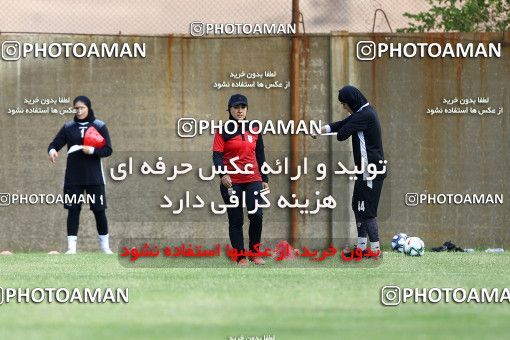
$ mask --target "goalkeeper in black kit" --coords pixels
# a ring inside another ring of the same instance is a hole
[[[112,152],[112,147],[108,130],[105,123],[95,118],[89,98],[80,95],[74,99],[73,104],[76,113],[74,119],[65,123],[48,147],[48,152],[51,162],[56,163],[58,152],[66,144],[69,152],[72,147],[79,150],[68,154],[65,174],[64,189],[65,198],[74,198],[65,201],[64,208],[68,210],[67,225],[67,231],[68,249],[66,254],[76,254],[77,242],[77,237],[82,200],[75,198],[82,196],[86,193],[89,198],[90,208],[94,213],[101,251],[107,254],[112,254],[109,244],[108,224],[105,212],[106,207],[105,180],[101,158],[110,156]]]
[[[338,99],[350,115],[346,119],[328,124],[322,127],[322,133],[337,133],[337,139],[342,142],[351,136],[354,162],[358,169],[365,169],[363,174],[359,175],[355,182],[352,200],[352,209],[355,215],[358,235],[357,247],[364,251],[370,238],[370,248],[375,253],[380,253],[378,225],[376,218],[378,206],[384,179],[386,175],[386,162],[384,158],[380,123],[376,112],[359,89],[353,86],[346,86],[339,90]],[[378,175],[369,181],[368,177],[373,177],[367,170],[369,164],[376,164]]]

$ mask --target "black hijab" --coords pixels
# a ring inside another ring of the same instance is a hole
[[[74,120],[74,121],[79,122],[86,122],[84,121],[93,122],[95,119],[94,112],[91,106],[91,102],[89,98],[85,96],[77,96],[73,101],[73,107],[77,102],[81,102],[83,103],[87,106],[88,110],[88,116],[84,119],[78,119],[75,115]]]
[[[353,112],[354,113],[358,111],[360,107],[364,105],[368,102],[360,90],[353,86],[349,85],[339,90],[338,100],[343,103],[346,103]]]

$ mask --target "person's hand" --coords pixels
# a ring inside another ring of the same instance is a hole
[[[322,126],[319,132],[319,134],[323,134],[328,132],[328,125],[324,126]],[[314,139],[317,139],[318,134],[313,130],[310,132],[310,136]]]
[[[311,133],[310,134],[310,135],[313,139],[317,139],[318,134],[315,132],[316,131],[312,129]],[[321,134],[325,132],[325,127],[323,126],[320,131],[319,134]]]
[[[83,151],[85,154],[89,154],[89,155],[93,153],[94,149],[93,147],[89,146],[87,146],[83,145]]]
[[[49,154],[50,162],[55,163],[58,157],[58,152],[56,150],[52,149]]]
[[[268,189],[269,191],[269,187],[268,183],[264,182],[262,182],[262,184],[263,190]]]
[[[229,175],[224,175],[221,179],[221,183],[227,188],[228,188],[232,187],[232,183],[231,179]]]

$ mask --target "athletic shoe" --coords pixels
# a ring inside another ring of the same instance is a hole
[[[265,264],[265,260],[262,258],[257,256],[255,257],[250,257],[250,262],[251,260],[254,264],[259,265],[263,265]]]
[[[102,253],[107,254],[114,254],[109,248],[107,249],[101,249]]]
[[[376,260],[381,260],[383,258],[383,254],[382,250],[379,250],[379,255],[375,256],[370,256],[371,259]],[[365,258],[366,251],[366,249],[363,253],[363,254]],[[375,255],[375,252],[372,251],[372,254]]]
[[[357,249],[357,245],[354,245],[349,251],[346,247],[346,249],[342,250],[345,256],[345,257],[349,258],[353,257],[353,260],[356,256],[352,253]],[[382,251],[380,251],[378,256],[370,256],[370,258],[377,260],[382,259],[383,256]],[[367,256],[369,253],[368,248],[362,251],[362,259],[368,258],[368,256]],[[371,255],[375,255],[374,254],[373,250]]]
[[[346,257],[348,258],[354,255],[351,253],[354,252],[357,247],[357,244],[355,245],[350,248],[347,247],[344,249],[342,251],[345,256]]]
[[[242,257],[244,258],[241,259],[237,262],[238,266],[244,267],[248,266],[248,262],[246,258]]]
[[[72,255],[76,254],[76,250],[67,250],[65,254],[74,254]]]

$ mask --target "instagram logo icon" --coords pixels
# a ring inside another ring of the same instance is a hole
[[[418,193],[406,193],[405,196],[405,204],[410,207],[413,207],[418,205],[419,203],[419,197]]]
[[[401,302],[401,289],[397,286],[384,286],[381,290],[381,303],[385,306],[396,306],[400,304]]]
[[[204,36],[205,32],[205,26],[203,22],[201,22],[195,21],[197,22],[192,22],[190,25],[190,34],[195,37],[197,37]]]
[[[197,134],[197,122],[195,119],[191,118],[180,118],[177,123],[177,132],[179,137],[184,138],[191,138],[196,136]]]
[[[8,61],[12,61],[19,60],[21,57],[21,44],[17,41],[6,41],[2,43],[1,48],[1,56],[3,60]]]
[[[374,60],[376,56],[376,44],[372,41],[359,41],[356,46],[356,56],[358,60],[363,61],[367,61]]]

